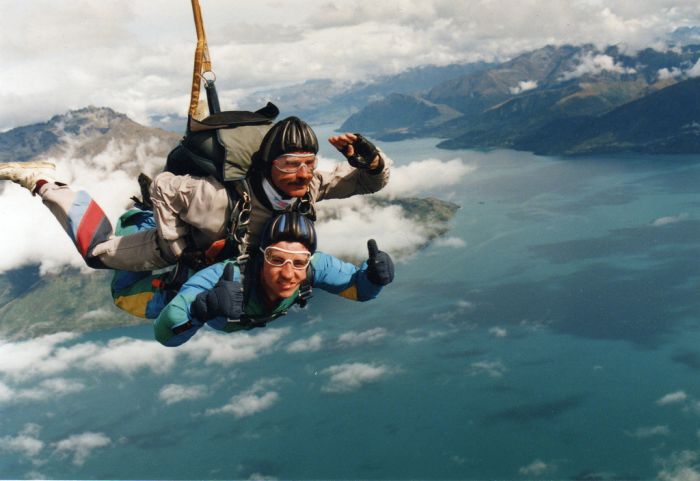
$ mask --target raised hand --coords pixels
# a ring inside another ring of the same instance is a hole
[[[226,266],[220,279],[212,289],[198,294],[191,306],[191,312],[198,320],[205,321],[221,316],[231,319],[239,319],[243,311],[243,303],[244,297],[241,284],[237,281],[233,281],[234,265],[230,262]]]
[[[390,256],[385,252],[379,250],[376,241],[373,239],[369,239],[367,243],[368,253],[368,261],[367,276],[372,283],[383,286],[392,282],[394,278],[394,265]]]
[[[360,169],[367,170],[372,168],[372,164],[379,155],[379,152],[372,142],[371,142],[359,133],[348,133],[332,137],[329,140],[347,159],[351,166]]]

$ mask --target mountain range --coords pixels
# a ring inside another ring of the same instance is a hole
[[[696,77],[700,76],[700,45],[693,44],[661,51],[650,48],[630,54],[616,46],[600,49],[592,45],[548,46],[522,54],[505,62],[416,69],[401,76],[378,78],[369,83],[346,85],[319,80],[266,93],[286,112],[331,122],[342,112],[348,115],[338,130],[362,132],[372,137],[387,141],[415,137],[436,137],[444,140],[437,145],[442,148],[508,148],[552,155],[575,155],[626,152],[657,153],[698,153],[700,149],[697,125],[700,121],[700,95]],[[684,36],[695,35],[695,29],[677,33]]]

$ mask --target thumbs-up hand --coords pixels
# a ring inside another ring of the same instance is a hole
[[[191,313],[198,319],[204,322],[219,316],[221,316],[231,319],[239,319],[243,310],[243,292],[241,284],[237,281],[233,281],[234,269],[234,265],[230,263],[225,266],[223,274],[217,283],[212,289],[198,294],[191,306]]]
[[[375,240],[370,238],[367,243],[368,253],[368,259],[367,278],[373,283],[379,285],[384,286],[392,282],[394,278],[394,265],[392,259],[386,252],[380,251]]]

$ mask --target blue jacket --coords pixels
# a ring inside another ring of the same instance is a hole
[[[239,266],[233,261],[226,261],[215,264],[196,273],[182,286],[178,293],[160,312],[154,322],[155,337],[161,343],[167,346],[179,346],[189,339],[205,324],[190,313],[190,307],[197,295],[214,287],[221,277],[227,263],[234,263],[234,281],[241,281]],[[358,267],[327,254],[318,252],[312,256],[310,280],[313,288],[318,288],[352,300],[363,301],[375,299],[383,287],[369,281],[366,272],[367,262]],[[256,278],[250,282],[251,292],[247,293],[247,301],[243,311],[251,319],[263,319],[285,315],[290,307],[296,303],[299,291],[289,298],[283,300],[276,306],[266,306],[258,292]],[[233,322],[223,317],[217,317],[206,322],[210,327],[226,332],[232,332],[247,328],[239,322]],[[259,276],[259,270],[250,274]],[[251,271],[250,264],[245,275]]]

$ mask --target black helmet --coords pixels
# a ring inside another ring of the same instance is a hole
[[[298,242],[307,247],[312,254],[316,251],[317,243],[316,232],[313,222],[307,217],[297,212],[284,212],[269,220],[263,229],[259,246],[263,249],[278,242],[284,241],[291,242]]]
[[[314,132],[308,124],[297,117],[293,116],[284,119],[276,123],[267,133],[263,139],[257,157],[257,163],[258,169],[269,177],[272,161],[281,155],[286,153],[297,152],[311,152],[315,154],[318,152],[318,143],[317,138]]]

